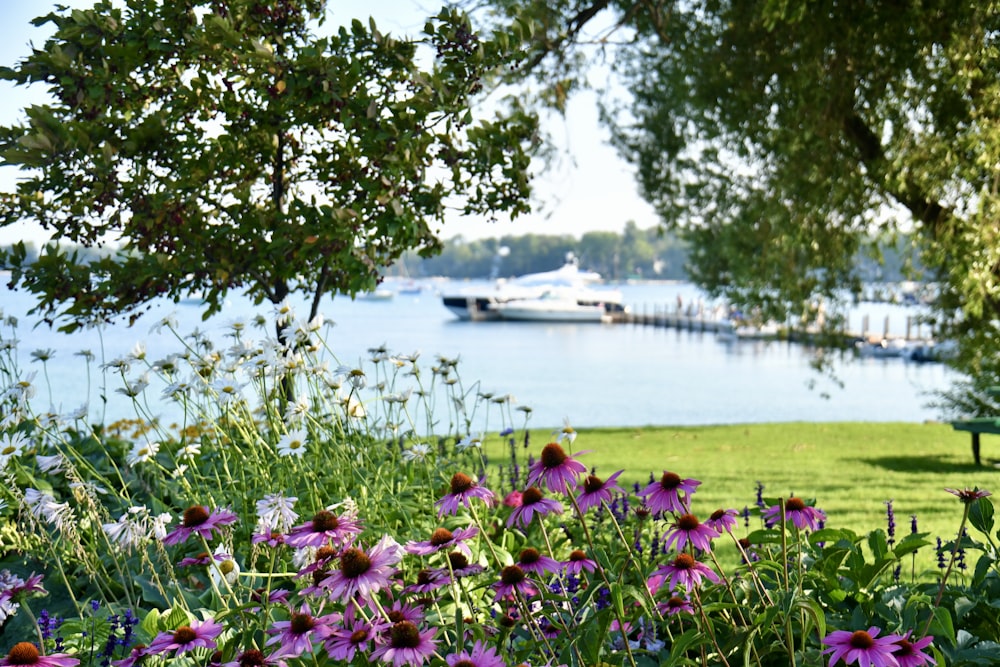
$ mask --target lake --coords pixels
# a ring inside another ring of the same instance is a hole
[[[421,353],[421,366],[429,367],[437,355],[460,359],[459,374],[467,388],[477,382],[481,391],[514,395],[518,405],[531,407],[531,427],[560,427],[566,418],[575,428],[602,426],[685,425],[787,421],[923,421],[941,416],[926,406],[933,391],[946,388],[957,376],[941,364],[920,364],[897,359],[857,358],[850,354],[832,366],[843,387],[811,368],[815,350],[798,343],[751,341],[723,342],[713,334],[626,324],[573,324],[459,321],[444,308],[435,290],[449,289],[447,283],[432,284],[419,294],[398,294],[388,301],[352,301],[343,297],[327,300],[320,311],[335,323],[326,337],[341,363],[356,365],[369,357],[368,348],[384,345],[391,353]],[[158,303],[132,327],[117,325],[66,335],[35,324],[26,314],[32,302],[26,293],[4,291],[2,313],[19,318],[17,359],[23,371],[38,371],[36,408],[43,409],[50,400],[61,413],[88,404],[92,415],[100,403],[99,378],[92,378],[88,390],[85,361],[76,352],[89,349],[100,360],[124,356],[135,343],[144,343],[152,360],[180,350],[180,344],[171,335],[150,330],[160,319],[173,312],[184,334],[198,327],[222,344],[230,321],[273,312],[267,304],[255,307],[243,296],[232,296],[222,313],[203,323],[199,306]],[[679,295],[687,304],[700,293],[686,283],[621,284],[625,304],[636,311],[673,307]],[[879,333],[887,321],[892,334],[903,334],[911,307],[865,303],[851,314],[851,327],[859,329],[864,315]],[[111,390],[105,418],[135,416],[128,401]],[[49,383],[44,380],[41,364],[30,357],[33,350],[54,349],[55,354],[47,365]],[[304,300],[294,306],[303,317],[308,311]]]

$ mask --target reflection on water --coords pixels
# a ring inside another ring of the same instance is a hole
[[[939,416],[925,406],[929,392],[947,387],[954,375],[939,364],[916,364],[897,359],[839,359],[837,354],[831,367],[844,388],[810,367],[816,351],[799,344],[753,340],[722,343],[714,334],[635,325],[563,324],[508,322],[460,322],[446,311],[434,293],[398,294],[389,301],[351,301],[342,297],[327,302],[322,311],[337,324],[328,331],[328,341],[341,362],[354,365],[368,357],[367,349],[383,344],[393,353],[421,352],[420,365],[429,370],[436,355],[461,358],[459,369],[464,385],[499,394],[512,393],[520,404],[532,407],[531,426],[558,427],[566,417],[575,426],[738,423],[768,421],[921,421]],[[30,357],[31,350],[51,348],[57,351],[49,366],[53,403],[64,412],[88,402],[93,415],[102,402],[96,376],[88,388],[83,358],[74,354],[85,349],[97,354],[97,362],[124,355],[136,342],[145,342],[151,360],[179,351],[182,345],[165,332],[150,331],[154,323],[174,312],[183,333],[200,327],[221,345],[229,345],[224,336],[230,321],[271,312],[237,296],[220,315],[202,323],[198,307],[160,304],[133,327],[111,326],[100,332],[90,329],[70,336],[33,326],[24,314],[31,302],[23,292],[6,292],[2,311],[19,318],[20,364],[26,370],[42,371]],[[623,285],[624,302],[635,308],[672,307],[679,293],[687,300],[697,293],[688,285]],[[903,333],[908,310],[886,306],[871,306],[869,319],[880,333],[886,316],[894,333]],[[113,392],[107,394],[109,418],[133,415],[125,399]],[[40,371],[38,401],[49,402]],[[851,317],[859,327],[864,305]],[[272,332],[249,330],[258,339]],[[303,316],[308,310],[304,302],[298,305]]]

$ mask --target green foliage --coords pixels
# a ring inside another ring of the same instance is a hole
[[[55,35],[18,65],[0,69],[0,78],[47,89],[52,101],[25,109],[25,123],[0,129],[3,162],[24,170],[16,190],[0,196],[0,225],[33,220],[60,239],[87,247],[123,242],[120,253],[88,262],[50,245],[34,263],[26,263],[23,248],[0,254],[0,262],[13,266],[13,282],[39,295],[38,313],[67,321],[62,328],[130,313],[134,319],[151,299],[200,293],[207,305],[206,316],[218,310],[228,289],[244,290],[257,301],[281,302],[293,290],[315,297],[338,292],[352,295],[373,288],[381,270],[412,249],[429,256],[441,247],[430,226],[451,206],[469,214],[527,210],[529,152],[534,144],[535,119],[510,100],[501,102],[495,119],[477,119],[474,105],[518,46],[509,35],[480,36],[462,13],[447,9],[428,20],[421,40],[398,39],[360,21],[320,34],[327,7],[322,0],[153,2],[144,0],[104,1],[87,10],[57,10],[34,21],[55,26]]]

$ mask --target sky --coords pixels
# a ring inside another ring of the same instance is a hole
[[[469,240],[527,233],[579,236],[586,232],[600,230],[620,232],[628,221],[633,221],[641,228],[655,227],[656,217],[651,207],[638,196],[633,169],[607,144],[608,132],[599,125],[595,95],[589,92],[571,100],[565,117],[548,120],[544,129],[552,135],[562,155],[555,165],[534,179],[536,201],[531,212],[511,221],[503,218],[494,223],[481,218],[453,216],[437,231],[444,240],[460,235]],[[425,17],[434,13],[436,6],[427,0],[328,0],[331,21],[345,22],[351,18],[373,16],[380,30],[400,35],[417,35]],[[30,43],[41,46],[48,35],[47,31],[29,24],[34,17],[45,14],[58,3],[47,0],[4,0],[0,5],[0,65],[12,66],[30,53]],[[42,91],[0,83],[0,125],[10,125],[22,119],[24,106],[45,101]],[[0,227],[0,246],[21,240],[41,241],[46,237],[41,230],[22,224]],[[0,190],[11,190],[18,175],[15,169],[0,166]],[[59,4],[80,8],[93,6],[93,0],[60,0]]]

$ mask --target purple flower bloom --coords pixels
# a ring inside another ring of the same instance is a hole
[[[734,509],[717,509],[704,524],[717,531],[720,535],[724,532],[732,533],[737,524],[738,511]]]
[[[316,513],[310,521],[291,529],[285,539],[286,544],[295,548],[308,547],[320,547],[330,544],[338,548],[350,544],[354,537],[362,532],[361,524],[352,517],[338,516],[332,512],[324,509]]]
[[[681,553],[671,562],[662,566],[655,571],[648,582],[651,592],[655,593],[666,579],[669,583],[669,590],[675,590],[679,584],[683,584],[688,591],[701,585],[702,577],[706,578],[716,583],[720,583],[720,578],[711,568],[697,561],[690,555],[686,553]]]
[[[592,508],[599,507],[603,504],[611,504],[614,492],[624,493],[623,489],[617,485],[616,480],[624,472],[620,470],[611,475],[607,480],[603,481],[595,475],[589,475],[579,486],[581,491],[576,500],[581,512],[586,512]]]
[[[388,535],[384,535],[377,544],[366,552],[360,548],[350,547],[341,554],[340,567],[322,582],[322,586],[326,588],[331,599],[347,600],[358,594],[366,601],[376,592],[389,584],[390,577],[396,572],[395,566],[403,557],[404,549]]]
[[[218,667],[285,667],[286,663],[282,660],[275,657],[266,655],[261,651],[257,649],[247,649],[238,655],[236,660],[224,663]]]
[[[406,586],[402,591],[407,594],[414,593],[424,594],[448,585],[451,583],[451,577],[448,571],[443,569],[436,569],[426,568],[418,571],[416,583]]]
[[[446,660],[449,667],[505,667],[505,662],[503,658],[499,656],[495,649],[484,645],[481,640],[477,640],[470,651],[463,650],[458,653],[446,655]]]
[[[272,657],[297,657],[312,650],[314,640],[323,641],[333,633],[331,624],[338,620],[337,614],[332,614],[320,617],[312,617],[309,605],[303,605],[298,612],[292,612],[289,621],[276,621],[268,631],[272,636],[267,641],[265,646],[278,645],[278,649]]]
[[[793,523],[800,530],[807,529],[815,531],[820,527],[820,523],[826,519],[825,513],[806,504],[801,498],[791,497],[786,500],[784,505],[785,513],[785,521]],[[769,508],[764,512],[763,519],[769,528],[781,522],[781,504]]]
[[[183,514],[181,525],[163,537],[162,542],[166,545],[174,545],[184,542],[193,534],[197,534],[206,540],[210,540],[214,531],[223,526],[235,523],[238,518],[236,514],[228,510],[216,508],[210,512],[205,506],[190,506]]]
[[[516,594],[519,593],[526,598],[536,595],[539,591],[532,581],[528,579],[523,570],[517,564],[504,567],[501,571],[500,581],[493,584],[497,599],[516,599]]]
[[[375,635],[374,626],[363,618],[355,619],[355,608],[352,604],[346,607],[341,627],[333,628],[332,634],[326,639],[324,645],[325,651],[333,660],[350,662],[359,651],[363,654],[368,650]]]
[[[172,632],[162,632],[153,639],[146,651],[146,655],[154,655],[173,651],[173,655],[177,656],[197,648],[216,648],[215,638],[224,630],[223,626],[210,619],[205,621],[195,621],[188,625],[183,626]]]
[[[6,657],[0,659],[0,667],[73,667],[79,664],[79,660],[67,654],[59,653],[43,656],[35,645],[29,642],[19,642],[12,647]]]
[[[26,581],[6,570],[0,571],[0,609],[3,609],[4,605],[18,601],[18,598],[25,597],[29,594],[34,593],[40,593],[44,594],[47,592],[41,585],[44,575],[40,574],[31,574]]]
[[[186,557],[180,560],[177,564],[178,567],[203,566],[209,565],[213,559],[220,562],[231,559],[233,557],[225,553],[209,554],[205,551],[193,557]]]
[[[945,488],[944,490],[956,496],[965,504],[970,504],[981,498],[987,497],[992,495],[990,491],[986,490],[981,490],[977,487],[970,489],[966,488],[962,490],[950,488]]]
[[[666,617],[684,614],[693,615],[694,611],[689,599],[685,597],[676,595],[658,603],[657,607],[661,614]]]
[[[417,542],[413,541],[408,542],[405,547],[406,552],[415,555],[430,555],[438,551],[454,547],[471,557],[471,550],[465,541],[479,534],[479,529],[475,526],[458,529],[454,532],[442,527],[435,530],[428,541]]]
[[[470,563],[467,557],[463,553],[455,551],[448,554],[450,572],[457,578],[475,575],[480,573],[485,569],[477,563]]]
[[[543,447],[539,460],[531,465],[526,483],[530,486],[542,482],[550,491],[558,493],[569,493],[570,489],[576,486],[580,475],[586,473],[586,467],[570,455],[566,454],[562,447],[557,443],[550,443]]]
[[[531,487],[522,492],[522,504],[513,510],[506,523],[509,528],[517,523],[522,527],[527,527],[536,513],[540,516],[550,513],[563,513],[562,504],[553,499],[544,498],[542,491],[536,487]]]
[[[903,638],[897,635],[887,635],[883,637],[877,637],[881,630],[873,625],[868,631],[861,630],[855,631],[835,631],[826,636],[821,642],[831,647],[822,652],[831,654],[828,665],[831,667],[842,658],[845,664],[857,663],[859,667],[898,667],[898,660],[892,655],[901,648],[896,642]]]
[[[434,503],[438,508],[438,517],[448,514],[452,515],[457,514],[459,506],[468,507],[472,499],[480,499],[489,506],[495,505],[496,498],[493,492],[481,486],[471,478],[463,473],[454,473],[450,483],[450,493]]]
[[[686,513],[690,498],[701,482],[690,478],[684,479],[672,472],[664,471],[660,480],[651,483],[638,493],[639,497],[643,498],[653,513],[664,512]]]
[[[571,552],[568,560],[564,564],[567,574],[578,575],[584,571],[593,572],[596,568],[596,562],[589,558],[584,551],[577,549]]]
[[[909,641],[911,631],[907,631],[905,635],[901,636],[895,643],[900,647],[892,656],[897,660],[899,667],[922,667],[928,664],[937,665],[936,661],[929,655],[923,652],[923,649],[930,645],[933,640],[933,636],[926,636],[914,642]]]
[[[692,514],[683,514],[677,519],[668,532],[663,545],[666,550],[672,546],[679,552],[683,550],[686,544],[690,542],[693,546],[702,551],[708,551],[711,547],[711,540],[720,536],[718,532],[705,524],[701,524],[696,516]]]
[[[371,660],[380,659],[397,667],[404,665],[419,667],[433,654],[436,648],[436,643],[433,637],[437,630],[433,628],[422,631],[413,623],[409,621],[401,621],[394,624],[388,632],[387,640],[377,646],[370,656]]]
[[[552,558],[541,554],[537,549],[531,548],[526,548],[520,552],[517,564],[524,572],[535,574],[551,573],[555,573],[562,569],[561,563]]]

